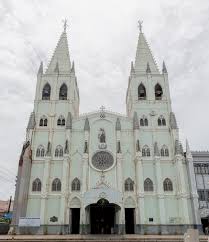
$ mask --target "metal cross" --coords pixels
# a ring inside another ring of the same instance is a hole
[[[63,24],[64,31],[65,33],[68,26],[67,23],[67,19],[63,19],[65,20],[62,20]]]
[[[144,22],[139,20],[138,22],[138,26],[140,31],[141,34],[142,32],[142,23]]]
[[[105,108],[106,107],[102,106],[100,108],[101,112],[104,112]]]

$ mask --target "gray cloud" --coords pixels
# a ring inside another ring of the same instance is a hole
[[[14,190],[14,181],[22,144],[25,139],[25,130],[30,113],[33,109],[33,101],[35,93],[36,75],[41,59],[46,67],[53,52],[62,30],[62,19],[68,18],[69,22],[68,36],[71,60],[75,60],[76,73],[80,90],[81,104],[80,108],[81,112],[96,110],[102,105],[114,111],[125,113],[125,97],[131,60],[134,60],[138,35],[137,22],[139,18],[144,19],[144,31],[160,69],[163,60],[165,60],[169,73],[169,79],[173,106],[183,137],[188,137],[192,150],[209,149],[209,133],[207,127],[208,114],[209,72],[209,54],[208,50],[209,34],[208,28],[209,18],[209,2],[205,0],[198,1],[194,0],[155,1],[135,0],[95,1],[97,0],[84,1],[62,0],[28,1],[2,0],[0,4],[0,33],[1,37],[0,46],[0,85],[0,134],[1,142],[0,149],[1,155],[0,170],[1,174],[0,179],[1,186],[0,193],[0,199],[7,199]]]

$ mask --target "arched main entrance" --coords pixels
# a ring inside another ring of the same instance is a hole
[[[91,234],[112,234],[117,233],[117,227],[116,223],[117,217],[116,219],[117,213],[120,208],[118,205],[111,203],[109,203],[109,201],[103,198],[97,201],[99,202],[89,205],[90,213],[90,228]]]

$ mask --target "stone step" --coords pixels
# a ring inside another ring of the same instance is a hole
[[[46,242],[75,242],[107,242],[105,241],[114,242],[184,242],[184,240],[183,236],[168,235],[168,236],[164,235],[160,236],[161,235],[149,235],[145,236],[141,235],[127,235],[121,236],[115,235],[117,236],[111,235],[113,236],[105,235],[72,235],[18,235],[14,236],[10,235],[0,235],[0,242],[7,241],[7,242],[14,241],[35,242],[41,242],[39,241]],[[207,242],[208,240],[208,236],[200,236],[200,242]]]

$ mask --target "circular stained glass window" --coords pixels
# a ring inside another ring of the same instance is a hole
[[[105,151],[100,151],[96,153],[95,153],[92,158],[92,164],[96,169],[101,170],[105,170],[109,168],[113,165],[114,160],[112,155],[109,152]]]

